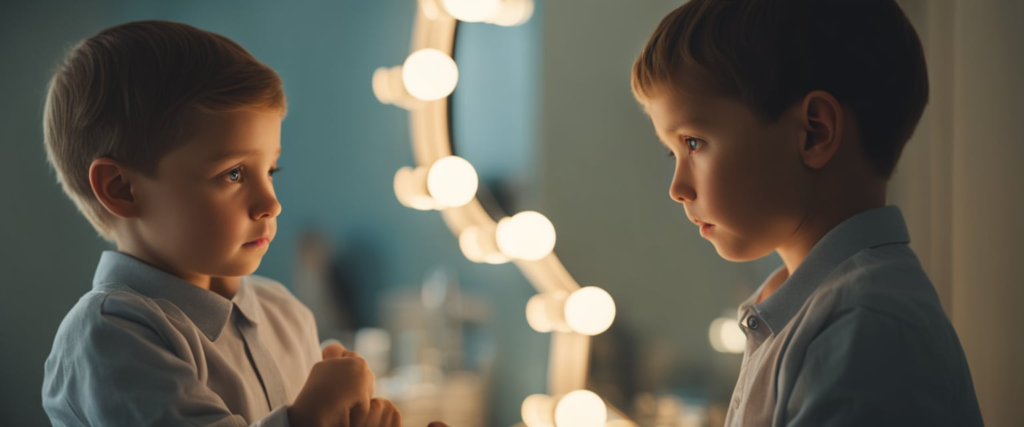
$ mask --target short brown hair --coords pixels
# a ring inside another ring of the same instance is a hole
[[[928,82],[924,54],[918,36],[895,0],[692,0],[671,13],[662,20],[634,64],[631,82],[634,94],[642,104],[660,90],[685,88],[729,97],[744,103],[766,121],[775,122],[784,111],[813,90],[822,90],[831,94],[857,118],[863,149],[875,173],[886,179],[890,178],[904,146],[914,131],[928,99]]]
[[[154,176],[159,159],[185,138],[190,116],[195,113],[219,113],[250,109],[286,112],[286,101],[281,80],[277,73],[256,59],[240,45],[223,36],[184,24],[164,21],[140,21],[127,23],[108,28],[80,42],[70,50],[49,83],[43,122],[46,153],[65,192],[104,239],[113,241],[113,217],[96,198],[90,186],[89,169],[95,158],[110,157],[148,176]]]

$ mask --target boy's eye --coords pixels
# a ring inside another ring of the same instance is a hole
[[[667,157],[675,159],[674,158],[676,157],[674,151],[670,150],[668,150]]]
[[[228,172],[227,177],[229,181],[235,183],[240,181],[241,177],[241,168],[234,168]]]
[[[269,170],[269,174],[272,178],[274,174],[278,173],[281,169],[282,168],[273,168]]]
[[[691,137],[687,137],[683,139],[689,151],[693,152],[694,151],[698,150],[702,141],[698,139]]]

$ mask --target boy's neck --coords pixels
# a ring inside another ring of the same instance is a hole
[[[807,211],[796,232],[787,242],[776,249],[786,268],[786,277],[790,277],[800,265],[814,246],[830,231],[844,221],[858,214],[871,209],[882,207],[886,205],[886,193],[883,185],[880,191],[866,192],[860,197],[853,196],[849,193],[838,192],[832,194],[844,194],[843,198],[820,203]],[[755,303],[759,303],[775,292],[786,280],[780,280],[774,283],[767,283]]]
[[[129,255],[151,266],[178,277],[196,286],[213,292],[229,300],[233,298],[237,292],[240,285],[240,277],[221,277],[192,273],[176,268],[152,251],[148,250],[143,246],[119,241],[117,245],[117,251]]]

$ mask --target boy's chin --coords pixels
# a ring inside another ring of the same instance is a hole
[[[226,277],[239,277],[253,274],[258,268],[262,260],[262,256],[251,259],[243,260],[230,264],[218,272],[217,276]]]
[[[773,250],[759,250],[758,248],[747,245],[737,244],[733,242],[725,243],[718,243],[712,242],[715,247],[718,255],[722,258],[728,261],[735,262],[745,262],[759,259],[771,253]]]

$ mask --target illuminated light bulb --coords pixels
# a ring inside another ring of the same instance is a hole
[[[577,427],[604,427],[607,420],[607,409],[602,399],[594,393],[588,390],[576,390],[565,395],[559,399],[554,411],[555,426],[560,427],[572,426]]]
[[[484,22],[508,27],[521,25],[530,19],[534,10],[534,0],[503,0],[498,8],[497,12]]]
[[[546,298],[542,293],[531,297],[526,306],[526,315],[528,323],[535,331],[542,333],[550,332],[554,330],[554,326],[547,314]]]
[[[572,332],[573,330],[569,326],[565,318],[565,309],[566,301],[570,294],[562,289],[557,291],[547,292],[543,293],[544,300],[544,305],[546,318],[550,321],[554,331],[561,332]]]
[[[432,20],[437,19],[440,13],[439,5],[437,3],[438,0],[419,0],[418,2],[420,9],[428,19]]]
[[[521,409],[521,415],[524,423],[529,427],[554,427],[553,404],[553,399],[549,396],[542,394],[535,394],[527,397],[523,402]]]
[[[492,17],[498,12],[501,0],[443,0],[443,5],[446,11],[455,18],[465,22],[479,22],[484,21]]]
[[[577,290],[568,296],[565,302],[565,321],[571,329],[581,334],[593,336],[601,333],[607,330],[613,322],[616,314],[616,306],[611,296],[601,288],[589,286]]]
[[[478,176],[472,165],[463,158],[455,156],[448,156],[438,160],[430,167],[426,182],[429,193],[440,207],[459,207],[465,205],[475,197],[478,187]]]
[[[483,250],[480,246],[478,236],[479,228],[474,226],[465,229],[459,236],[459,245],[464,256],[471,261],[478,263],[483,263],[485,260],[485,254]]]
[[[476,226],[471,226],[465,229],[459,236],[459,242],[460,248],[465,256],[470,260],[477,263],[500,264],[508,263],[509,259],[498,250],[495,238],[495,227],[492,223]]]
[[[423,101],[412,96],[407,90],[403,81],[403,66],[396,66],[394,67],[381,67],[374,71],[372,82],[372,86],[375,97],[383,104],[393,104],[400,107],[411,110],[415,109],[423,105]]]
[[[436,204],[433,198],[428,194],[426,186],[426,170],[422,168],[403,167],[397,171],[394,180],[394,188],[396,196],[401,204],[407,207],[419,210],[430,210],[435,208]]]
[[[496,235],[497,244],[502,253],[511,258],[526,260],[539,260],[552,252],[556,239],[556,234],[552,223],[542,214],[532,211],[525,211],[508,218],[504,218],[498,222]]]
[[[716,351],[723,353],[743,353],[746,343],[746,337],[737,323],[737,320],[729,317],[721,317],[715,319],[711,324],[709,331],[709,339],[712,346]]]
[[[431,101],[441,99],[451,94],[458,82],[458,67],[452,58],[446,54],[436,49],[427,48],[419,50],[409,55],[402,67],[402,80],[407,91],[415,98],[426,101]]]
[[[372,79],[372,87],[374,94],[378,101],[384,104],[390,104],[394,103],[397,96],[393,91],[390,84],[390,68],[382,67],[375,70]]]
[[[483,261],[489,264],[496,265],[507,263],[511,260],[503,254],[499,252],[495,252],[486,254]]]
[[[721,330],[721,335],[724,346],[729,352],[739,354],[743,353],[746,345],[746,336],[740,328],[735,319],[729,319],[729,321],[724,324]]]

